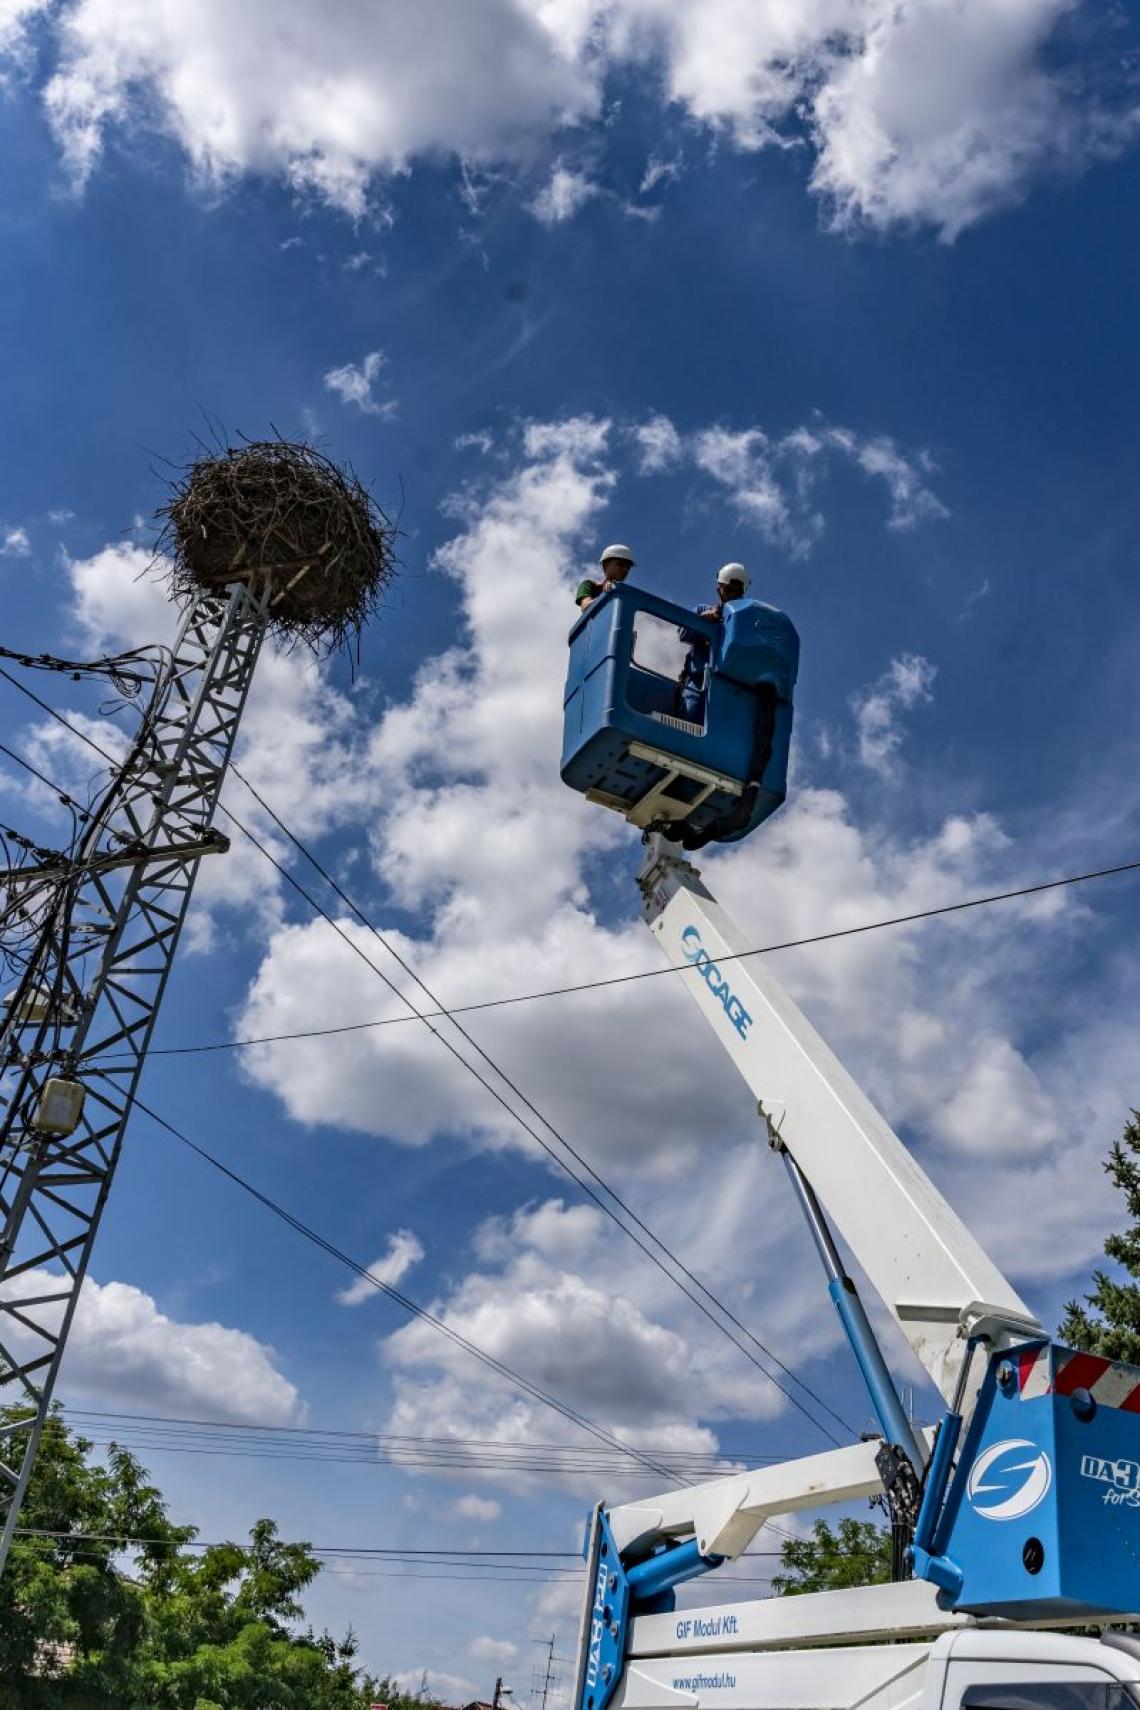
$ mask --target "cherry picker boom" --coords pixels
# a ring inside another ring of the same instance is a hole
[[[623,586],[607,596],[625,609],[608,617],[599,599],[572,630],[564,778],[645,830],[646,855],[638,880],[646,921],[692,998],[745,1079],[805,1215],[837,1312],[879,1420],[880,1438],[610,1507],[600,1502],[591,1516],[574,1710],[843,1710],[858,1705],[880,1710],[921,1703],[928,1710],[1113,1710],[1140,1703],[1140,1639],[1110,1631],[1099,1641],[1062,1629],[1134,1618],[1140,1607],[1140,1369],[1057,1346],[773,975],[747,956],[747,945],[692,866],[678,854],[689,806],[748,786],[781,802],[794,668],[783,676],[754,648],[747,669],[783,693],[784,746],[778,780],[761,767],[742,777],[692,755],[712,727],[691,726],[674,739],[675,716],[652,711],[656,694],[637,684],[638,612],[687,621],[682,609]],[[900,1548],[894,1584],[675,1611],[675,1587],[740,1556],[768,1519],[870,1495],[886,1496]],[[935,1431],[913,1429],[853,1281],[846,1273],[832,1228],[839,1232],[945,1403]],[[708,707],[724,650],[750,631],[743,609],[712,643]],[[585,747],[606,775],[592,783],[573,769]],[[706,817],[689,848],[729,822]],[[608,645],[583,643],[583,626],[594,622]],[[652,743],[643,740],[645,716],[660,727]],[[736,658],[734,685],[748,687]]]

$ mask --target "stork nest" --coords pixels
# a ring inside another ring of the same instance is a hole
[[[172,497],[157,513],[162,525],[155,552],[169,565],[169,588],[175,599],[186,599],[203,591],[216,593],[239,581],[265,603],[268,626],[278,637],[325,653],[352,641],[378,606],[396,571],[395,526],[350,469],[342,469],[310,445],[277,440],[252,441],[194,461],[172,485]]]

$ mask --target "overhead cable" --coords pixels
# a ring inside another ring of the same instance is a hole
[[[391,945],[312,853],[279,817],[235,765],[233,771],[283,833],[315,868],[346,905],[415,981],[437,1007],[435,1012],[420,1011],[402,991],[387,977],[319,903],[271,853],[239,818],[221,803],[220,810],[262,853],[294,889],[313,907],[364,962],[411,1011],[408,1020],[418,1019],[428,1026],[430,1031],[524,1129],[575,1182],[635,1243],[651,1260],[751,1362],[780,1392],[835,1443],[834,1434],[819,1420],[745,1348],[704,1302],[696,1297],[665,1264],[616,1214],[566,1163],[509,1103],[449,1041],[430,1024],[432,1017],[448,1019],[510,1089],[534,1114],[603,1190],[669,1259],[733,1325],[796,1383],[848,1431],[853,1429],[745,1325],[671,1251],[587,1162],[499,1066],[487,1054],[472,1037],[453,1017],[460,1012],[445,1009],[419,976]],[[1088,873],[1070,876],[980,898],[968,899],[955,903],[877,922],[868,923],[777,945],[768,946],[722,958],[722,961],[735,960],[808,943],[851,936],[886,926],[908,923],[942,914],[957,912],[984,904],[1021,897],[1056,888],[1138,869],[1140,860]],[[674,965],[618,977],[611,980],[590,982],[576,988],[563,988],[564,993],[571,990],[594,989],[602,985],[627,983],[631,981],[684,970]],[[109,759],[105,751],[27,688],[1,670],[0,674],[5,676],[53,717]],[[547,992],[513,1000],[494,1000],[494,1002],[529,1001],[540,996],[556,994]]]
[[[480,1565],[499,1570],[508,1567],[508,1561],[496,1558],[519,1558],[573,1561],[574,1568],[552,1570],[578,1575],[582,1572],[580,1552],[574,1551],[433,1549],[429,1547],[405,1548],[398,1546],[333,1546],[305,1543],[304,1547],[313,1554],[343,1558],[415,1561],[424,1560],[435,1566],[457,1566],[469,1557],[476,1570]],[[226,1547],[251,1552],[256,1546],[239,1544],[231,1540],[210,1542],[124,1533],[87,1533],[58,1529],[17,1527],[17,1534],[34,1539],[88,1543],[106,1543],[123,1547],[158,1547],[206,1550]],[[757,1550],[745,1552],[734,1560],[751,1559],[781,1555],[782,1551]],[[542,1568],[537,1571],[550,1572],[551,1568]]]
[[[307,1240],[416,1317],[430,1325],[497,1374],[609,1446],[632,1456],[650,1469],[673,1482],[679,1482],[666,1466],[640,1449],[626,1443],[582,1413],[548,1393],[473,1342],[391,1284],[383,1281],[367,1268],[286,1209],[150,1107],[136,1094],[133,1102],[149,1118]]]
[[[443,1013],[467,1043],[608,1197],[604,1200],[482,1074],[439,1030],[431,1025],[408,996],[367,956],[349,934],[228,809],[228,818],[256,844],[279,871],[394,994],[427,1026],[429,1031],[571,1179],[779,1392],[834,1444],[840,1441],[715,1315],[719,1312],[752,1344],[848,1433],[855,1435],[854,1429],[745,1325],[643,1221],[508,1074],[446,1010],[422,978],[235,766],[231,768],[269,817],[394,960]],[[614,1212],[611,1199],[647,1239],[643,1240]],[[661,1253],[700,1293],[694,1293],[660,1257]]]
[[[279,872],[411,1011],[406,1020],[419,1019],[570,1177],[639,1247],[666,1276],[746,1355],[757,1369],[834,1442],[837,1439],[737,1339],[703,1302],[692,1293],[592,1189],[550,1147],[471,1063],[429,1023],[434,1017],[449,1020],[461,1035],[604,1191],[668,1258],[733,1325],[847,1430],[852,1428],[769,1349],[670,1250],[589,1164],[456,1020],[454,1015],[480,1009],[624,983],[685,970],[675,965],[539,993],[446,1010],[411,966],[399,954],[304,844],[277,815],[256,789],[235,766],[232,769],[277,826],[438,1008],[435,1011],[420,1011],[239,819],[221,803],[220,810],[271,862]],[[721,957],[722,962],[850,936],[1140,869],[1140,860]],[[84,733],[0,668],[0,673],[53,717],[109,760],[112,758]],[[307,1036],[342,1030],[315,1030]],[[353,1029],[387,1022],[358,1024]]]
[[[659,1476],[655,1471],[631,1462],[629,1456],[600,1446],[432,1437],[323,1428],[189,1420],[67,1407],[67,1422],[96,1447],[121,1446],[151,1452],[293,1460],[315,1463],[449,1472],[466,1471],[601,1477]],[[676,1451],[648,1446],[644,1449],[681,1480],[706,1479],[739,1471],[744,1465],[757,1466],[779,1458],[769,1453]]]
[[[409,1024],[416,1020],[455,1019],[453,1017],[615,987],[668,975],[693,971],[691,963],[673,964],[573,984],[406,1015],[240,1039],[155,1048],[153,1056],[185,1055],[235,1050],[267,1044],[320,1038]],[[932,906],[908,914],[893,916],[717,956],[718,965],[843,939],[1046,892],[1140,870],[1140,859],[1061,877],[1002,892],[983,894],[952,903]]]

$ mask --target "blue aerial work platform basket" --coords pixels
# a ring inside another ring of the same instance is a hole
[[[622,812],[634,825],[659,829],[688,848],[745,837],[784,801],[800,638],[787,615],[758,600],[727,601],[717,623],[646,591],[622,583],[592,602],[571,629],[569,665],[564,700],[563,781],[595,802]],[[703,693],[698,698],[699,721],[687,716],[678,689],[684,657],[694,645],[707,655]]]

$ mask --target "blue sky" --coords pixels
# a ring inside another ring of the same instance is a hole
[[[720,561],[740,557],[804,637],[789,806],[749,843],[704,865],[756,944],[1135,857],[1137,577],[1137,28],[1122,8],[1041,0],[805,0],[759,18],[724,1],[434,1],[415,30],[381,0],[326,16],[306,0],[220,28],[214,6],[0,5],[1,314],[9,439],[0,479],[4,644],[65,652],[157,638],[172,620],[156,584],[139,580],[166,465],[192,455],[195,433],[305,433],[356,467],[402,524],[403,571],[351,677],[344,660],[264,659],[243,736],[242,767],[452,1004],[655,965],[634,907],[635,839],[557,783],[559,703],[571,588],[605,539],[632,540],[643,579],[686,603],[704,596]],[[633,1441],[696,1451],[802,1452],[825,1444],[540,1158],[459,1066],[413,1024],[335,1040],[154,1060],[143,1091],[159,1110],[482,1345]],[[1089,1272],[1112,1214],[1098,1162],[1135,1099],[1136,886],[1125,880],[780,958],[783,977],[1048,1323]],[[338,1301],[349,1279],[140,1117],[132,1127],[61,1388],[69,1402],[126,1411],[484,1440],[567,1443],[568,1428],[509,1397],[384,1300]],[[847,1417],[864,1417],[806,1242],[756,1140],[746,1096],[667,981],[480,1016],[471,1031],[656,1230]],[[152,1454],[179,1517],[232,1536],[265,1511],[317,1542],[568,1549],[597,1479],[495,1480],[474,1462],[444,1479],[405,1469]],[[387,993],[251,850],[207,870],[159,1030],[167,1046],[394,1014]],[[572,1590],[339,1575],[314,1591],[314,1618],[359,1629],[370,1664],[485,1695],[499,1671],[525,1692],[538,1631],[572,1643]],[[90,764],[4,687],[4,738],[65,780],[90,777]],[[0,774],[3,814],[50,836],[46,810],[11,769]],[[267,823],[235,780],[226,799],[273,841]],[[61,704],[95,718],[96,698],[52,683]]]

